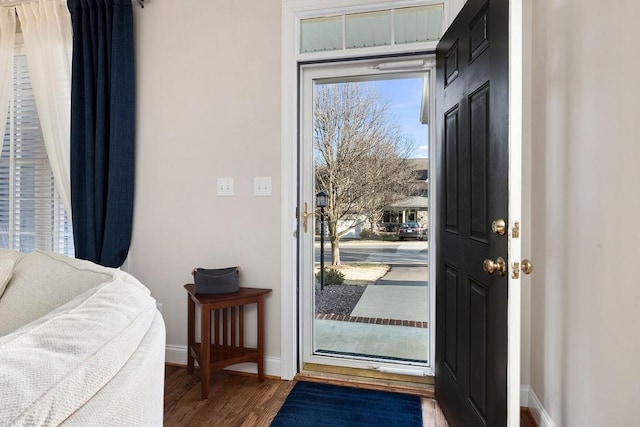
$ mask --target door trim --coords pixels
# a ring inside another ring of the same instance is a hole
[[[297,116],[297,65],[295,40],[296,24],[295,11],[283,0],[282,7],[282,55],[281,78],[281,209],[281,280],[281,378],[285,380],[292,380],[298,371],[297,356],[297,297],[296,276],[297,266],[296,262],[297,244],[297,214],[296,210],[297,202],[297,153]]]
[[[510,231],[514,221],[522,222],[522,161],[523,109],[523,35],[522,0],[509,0],[509,7],[509,183],[509,203]],[[519,395],[520,391],[521,337],[521,278],[514,279],[509,273],[508,286],[507,329],[508,345],[507,386],[507,422],[509,426],[516,427],[520,425],[520,406]],[[515,240],[509,232],[509,254],[508,259],[512,262],[519,262],[522,258],[521,250],[522,242],[522,232]]]
[[[298,98],[298,62],[302,60],[297,49],[298,45],[297,26],[301,17],[320,16],[325,13],[335,13],[372,10],[388,7],[413,6],[425,4],[433,4],[434,0],[333,0],[329,2],[322,0],[282,0],[282,30],[281,107],[281,260],[281,378],[289,380],[293,379],[299,369],[297,353],[298,345],[298,318],[297,303],[298,299],[297,278],[297,236],[297,178]],[[464,0],[442,0],[444,5],[445,28],[452,21]],[[394,54],[412,53],[416,47],[409,45],[405,51],[395,50]],[[352,58],[371,55],[371,51],[360,53],[354,50]],[[436,340],[434,334],[430,340]]]

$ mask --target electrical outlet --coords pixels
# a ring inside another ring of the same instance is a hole
[[[234,182],[233,178],[217,178],[217,196],[234,196]]]
[[[272,192],[271,177],[254,177],[254,196],[271,196]]]

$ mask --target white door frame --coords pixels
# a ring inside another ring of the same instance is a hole
[[[522,152],[523,122],[523,31],[522,6],[523,0],[509,0],[509,7],[509,183],[509,212],[510,224],[509,231],[513,229],[516,222],[522,223]],[[511,427],[520,426],[520,374],[521,352],[521,278],[515,278],[509,273],[508,290],[508,328],[507,405],[507,424]],[[513,238],[512,232],[509,232],[509,253],[510,271],[514,262],[521,263],[521,237]]]
[[[298,204],[297,194],[298,63],[299,59],[297,30],[300,18],[314,14],[321,15],[323,11],[336,13],[340,11],[369,10],[402,5],[427,3],[427,1],[341,0],[283,0],[282,5],[281,135],[281,192],[282,196],[281,239],[281,378],[292,379],[298,371],[297,294],[297,229],[296,208]],[[510,156],[509,179],[509,202],[510,228],[521,218],[522,160],[522,105],[523,101],[522,64],[523,59],[522,14],[522,0],[510,0],[509,15],[509,53],[510,57],[509,88],[509,148]],[[514,427],[519,425],[520,355],[521,316],[520,311],[521,298],[520,279],[514,279],[509,275],[508,322],[508,343],[507,391],[508,395],[507,424]],[[445,0],[446,27],[451,22],[463,4],[462,0]],[[521,260],[521,238],[512,238],[509,232],[509,259],[513,262]]]
[[[398,1],[378,0],[282,0],[282,44],[281,97],[281,192],[282,196],[281,239],[281,257],[282,261],[281,274],[281,378],[292,380],[298,371],[298,331],[297,256],[298,247],[297,232],[297,217],[298,195],[297,186],[298,172],[297,168],[298,154],[298,63],[310,59],[316,60],[330,57],[321,53],[314,56],[299,54],[299,22],[301,18],[406,6],[413,6],[438,3],[438,0],[404,0]],[[388,54],[388,50],[369,48],[363,53],[349,52],[329,53],[332,57],[353,57],[376,54]],[[392,53],[408,53],[416,50],[416,45],[394,49]],[[419,45],[420,50],[435,49],[436,43],[432,42]],[[445,0],[445,8],[444,12],[446,23],[450,22],[450,7]]]

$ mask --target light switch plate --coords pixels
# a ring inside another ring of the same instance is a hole
[[[233,178],[217,178],[217,196],[234,196],[234,182]]]
[[[272,190],[271,177],[254,177],[254,196],[272,196]]]

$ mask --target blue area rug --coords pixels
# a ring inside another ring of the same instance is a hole
[[[297,382],[270,426],[276,427],[281,426],[341,426],[358,427],[362,426],[409,427],[422,427],[421,399],[417,396],[380,391],[368,390],[308,382]]]

